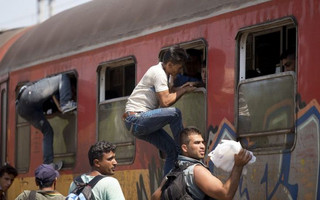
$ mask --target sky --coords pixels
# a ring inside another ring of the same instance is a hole
[[[41,0],[42,2],[41,6],[42,10],[42,15],[38,16],[38,3],[37,5],[38,0],[0,0],[0,31],[37,24],[39,22],[43,21],[49,17],[48,10],[48,4],[49,0]],[[56,14],[62,11],[73,7],[87,2],[92,0],[52,0],[52,5],[53,9],[52,11],[52,15]]]

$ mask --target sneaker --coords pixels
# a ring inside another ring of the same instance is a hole
[[[56,162],[58,163],[52,163],[48,164],[51,165],[54,169],[58,171],[61,170],[62,166],[63,166],[63,162],[61,161]]]
[[[68,103],[65,103],[67,104],[61,106],[61,110],[63,114],[67,112],[69,112],[75,110],[77,107],[77,103],[73,101],[68,101]]]

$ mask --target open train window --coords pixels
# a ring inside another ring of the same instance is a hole
[[[293,18],[289,17],[280,20],[242,29],[237,35],[239,58],[239,81],[237,90],[236,107],[236,126],[238,135],[243,146],[253,151],[261,153],[272,152],[282,152],[289,151],[293,148],[295,136],[295,121],[296,117],[295,112],[296,80],[296,75],[295,70],[285,72],[282,67],[280,61],[280,56],[286,49],[296,49],[296,26]]]
[[[189,55],[190,61],[191,66],[185,65],[183,71],[181,74],[183,76],[191,76],[191,78],[187,77],[182,77],[183,83],[179,82],[179,86],[187,81],[201,82],[202,83],[196,91],[192,93],[188,93],[182,96],[173,106],[179,108],[182,113],[184,126],[194,126],[198,128],[202,133],[204,138],[207,139],[206,134],[206,79],[207,72],[206,57],[206,44],[204,40],[198,40],[185,43],[180,43],[180,47],[184,48]],[[159,55],[159,60],[161,61],[166,51],[169,47],[163,48]],[[169,79],[171,86],[176,87],[175,83],[176,78],[170,77]],[[164,128],[168,133],[172,134],[170,129],[168,125]],[[185,67],[190,67],[192,68],[187,69]],[[164,155],[160,154],[163,159]],[[190,73],[185,73],[189,71]]]
[[[122,120],[122,116],[124,112],[127,99],[133,90],[135,86],[136,63],[134,57],[128,57],[122,59],[106,62],[99,65],[98,70],[99,81],[98,88],[99,93],[98,112],[98,140],[105,140],[113,143],[117,145],[116,151],[118,164],[128,164],[133,162],[135,154],[135,140],[132,134],[130,134],[125,127]]]
[[[74,166],[76,160],[77,138],[77,111],[67,112],[68,113],[62,114],[61,112],[57,112],[51,116],[52,115],[48,115],[47,118],[53,129],[54,133],[54,146],[53,144],[54,152],[54,158],[55,162],[58,161],[63,161],[63,168],[70,168]],[[77,74],[74,72],[66,72],[70,80],[72,92],[72,100],[77,102]]]
[[[290,50],[296,58],[296,26],[294,22],[293,18],[286,18],[277,21],[251,27],[240,30],[237,36],[239,56],[239,79],[242,80],[250,78],[283,72],[284,70],[282,66],[281,59],[281,55]]]
[[[68,112],[64,114],[58,111],[57,107],[51,98],[43,104],[43,109],[45,116],[49,122],[53,130],[54,134],[53,144],[54,156],[54,162],[63,161],[63,167],[66,168],[72,167],[75,162],[76,145],[76,141],[77,136],[76,131],[76,112],[74,111]],[[18,114],[16,116],[16,167],[19,172],[27,172],[29,167],[30,158],[31,140],[32,137],[37,137],[40,141],[39,134],[31,134],[30,129],[30,123]],[[73,72],[67,72],[63,74],[65,74],[69,77],[71,85],[72,95],[72,100],[77,101],[77,75]],[[21,86],[29,83],[20,83],[17,87],[16,92],[17,97]],[[36,143],[32,143],[32,145],[36,145],[40,152],[42,148],[42,140],[40,144]],[[41,133],[40,129],[37,133]]]

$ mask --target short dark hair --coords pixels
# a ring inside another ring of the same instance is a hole
[[[1,178],[4,174],[5,173],[13,175],[15,177],[18,175],[17,170],[15,168],[8,164],[6,164],[0,168],[0,176]]]
[[[195,127],[187,127],[183,129],[180,134],[180,142],[181,146],[183,144],[189,144],[190,141],[188,137],[190,135],[201,135],[201,134],[200,130]]]
[[[97,159],[100,161],[101,161],[103,157],[103,153],[115,152],[116,147],[117,146],[109,142],[105,141],[100,141],[95,144],[91,146],[88,152],[88,155],[90,166],[93,166],[94,164],[94,160]]]
[[[188,58],[186,51],[178,45],[177,45],[170,47],[165,53],[163,59],[163,63],[166,64],[169,62],[173,63],[174,64],[180,64],[184,65]]]
[[[55,180],[44,182],[40,179],[36,178],[35,177],[36,183],[39,187],[41,189],[45,188],[50,187],[52,186]]]

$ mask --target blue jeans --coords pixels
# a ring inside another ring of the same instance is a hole
[[[43,143],[42,147],[43,151],[43,163],[48,164],[53,162],[53,130],[50,124],[46,118],[43,112],[43,103],[50,99],[55,94],[59,93],[60,105],[67,103],[72,98],[72,94],[70,82],[68,76],[64,74],[42,79],[28,86],[22,93],[20,97],[17,102],[16,109],[20,116],[26,120],[36,128],[40,130],[43,134]]]
[[[161,108],[133,115],[128,116],[125,120],[125,124],[127,129],[132,132],[133,135],[138,138],[146,141],[152,144],[162,151],[166,153],[166,159],[164,167],[164,176],[174,167],[174,164],[177,159],[180,149],[179,141],[180,139],[180,133],[183,128],[181,113],[179,109],[172,107],[169,108]],[[169,123],[174,139],[162,128]]]

